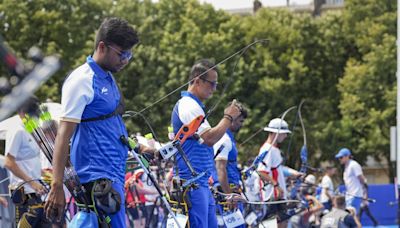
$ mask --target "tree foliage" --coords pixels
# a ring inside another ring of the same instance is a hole
[[[219,99],[223,100],[209,118],[214,125],[221,118],[224,105],[235,97],[249,108],[250,114],[238,137],[239,144],[290,106],[297,105],[305,98],[305,103],[302,112],[307,132],[311,163],[317,167],[321,161],[332,160],[335,153],[343,146],[351,148],[356,158],[363,163],[369,155],[389,161],[389,127],[395,124],[396,70],[396,1],[370,0],[366,1],[346,0],[344,10],[324,13],[319,17],[282,10],[264,8],[250,16],[233,15],[193,0],[161,0],[155,4],[149,0],[82,1],[72,0],[37,0],[33,1],[17,0],[3,0],[0,4],[0,29],[8,44],[19,57],[23,57],[31,46],[35,45],[41,48],[45,54],[58,54],[63,62],[63,68],[36,93],[41,98],[59,101],[62,82],[70,70],[84,62],[85,58],[93,52],[95,30],[106,16],[115,16],[126,18],[140,33],[140,44],[134,48],[134,59],[124,70],[116,75],[126,99],[128,109],[138,111],[145,109],[143,113],[149,120],[162,140],[166,140],[171,110],[179,95],[179,91],[185,89],[191,65],[198,59],[209,58],[219,62],[257,39],[268,39],[267,43],[257,44],[248,49],[245,54],[235,56],[219,66],[219,91],[205,104],[211,108]],[[299,150],[302,144],[302,133],[295,112],[290,112],[286,119],[293,128],[294,133],[283,147],[289,164],[295,167],[299,165]],[[240,155],[242,162],[256,155],[259,146],[267,136],[262,132],[240,148]],[[139,131],[146,134],[150,130],[138,115],[125,121],[131,133]],[[183,85],[181,89],[149,108],[154,102]],[[221,94],[226,84],[227,91]]]

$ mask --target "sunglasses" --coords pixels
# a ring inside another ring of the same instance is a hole
[[[120,59],[120,61],[128,60],[129,61],[133,56],[133,55],[132,51],[120,51],[117,49],[109,45],[106,46],[110,48],[113,50],[119,55]]]
[[[217,88],[218,82],[216,81],[211,81],[204,78],[200,77],[200,79],[207,82],[215,89]]]

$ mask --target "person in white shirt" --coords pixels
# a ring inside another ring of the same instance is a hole
[[[260,201],[261,199],[260,190],[259,192],[260,186],[260,180],[259,176],[257,172],[252,172],[251,175],[243,180],[243,184],[245,188],[245,192],[244,192],[246,196],[249,201]],[[253,160],[254,159],[250,159],[247,163],[249,164],[243,169],[245,170],[252,164]]]
[[[320,201],[323,205],[324,206],[324,210],[329,211],[331,210],[332,206],[332,199],[334,192],[334,185],[332,179],[332,178],[336,173],[336,168],[333,166],[327,166],[325,169],[325,174],[322,179],[320,184],[321,188]]]
[[[360,209],[360,208],[364,193],[366,192],[365,188],[366,184],[365,178],[361,167],[359,163],[352,159],[351,152],[348,148],[342,148],[335,157],[339,160],[341,165],[344,165],[344,170],[343,177],[346,189],[346,204],[348,207],[351,206],[355,208],[357,213]]]
[[[148,176],[144,171],[140,178],[143,184],[143,190],[147,191],[144,196],[146,201],[145,202],[145,211],[146,209],[145,218],[145,226],[146,228],[151,227],[156,227],[158,222],[158,212],[157,205],[158,193],[154,185],[151,181]],[[151,167],[154,169],[150,171],[152,172],[153,176],[157,176],[154,167]]]
[[[13,128],[8,130],[6,134],[5,162],[4,166],[10,171],[10,188],[13,202],[16,204],[16,224],[28,224],[34,227],[43,227],[50,224],[48,220],[44,219],[44,212],[43,207],[44,203],[40,196],[46,193],[46,188],[38,181],[41,176],[40,149],[33,138],[25,129],[22,120],[25,116],[27,114],[31,116],[38,112],[39,106],[37,98],[31,97],[19,108],[18,113],[21,119],[21,121]]]
[[[262,184],[261,188],[261,197],[263,201],[286,199],[287,197],[286,183],[282,164],[283,160],[279,146],[286,138],[288,133],[290,133],[287,122],[279,118],[275,118],[270,121],[267,127],[263,130],[269,132],[267,140],[259,150],[259,156],[262,156],[263,152],[267,154],[259,165],[258,164],[257,170],[263,183],[269,183],[267,184]],[[286,212],[283,211],[282,205],[276,204],[268,207],[267,217],[273,214],[278,214],[278,222],[280,217],[285,215],[281,214]],[[287,227],[287,221],[279,221],[279,227]]]

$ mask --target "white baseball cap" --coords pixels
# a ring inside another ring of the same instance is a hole
[[[314,175],[310,174],[306,176],[305,181],[306,183],[313,184],[313,186],[316,182],[316,177]]]
[[[277,133],[291,133],[291,132],[288,127],[288,125],[286,121],[281,119],[282,118],[274,118],[276,119],[272,119],[269,123],[268,126],[264,128],[264,131],[272,132]]]

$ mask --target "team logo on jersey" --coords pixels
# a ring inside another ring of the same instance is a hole
[[[101,93],[107,95],[108,93],[108,89],[105,87],[104,86],[101,90]]]

